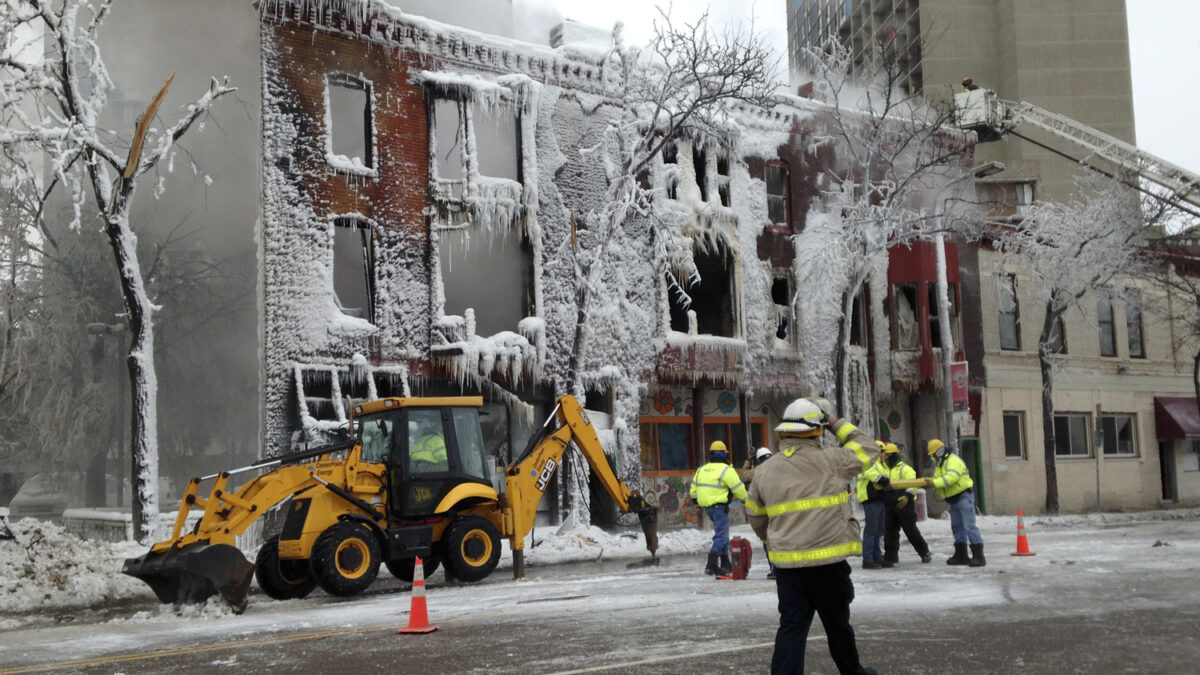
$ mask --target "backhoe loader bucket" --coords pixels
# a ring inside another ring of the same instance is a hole
[[[182,549],[174,548],[162,553],[149,552],[141,557],[126,559],[122,572],[146,582],[162,603],[200,603],[218,592],[235,612],[239,613],[245,608],[249,586],[255,568],[236,547],[226,544],[196,544]]]
[[[649,504],[642,495],[635,493],[629,498],[630,509],[637,513],[645,538],[647,550],[651,553],[653,558],[658,548],[657,529],[657,508]]]

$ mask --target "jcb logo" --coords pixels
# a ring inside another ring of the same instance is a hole
[[[536,483],[536,487],[540,493],[544,491],[548,482],[553,475],[556,468],[557,464],[553,458],[548,458],[545,465],[540,474]]]
[[[432,489],[425,487],[415,487],[413,491],[415,502],[422,503],[429,500],[432,495]]]

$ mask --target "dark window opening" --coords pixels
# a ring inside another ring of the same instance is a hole
[[[369,377],[362,376],[352,368],[337,370],[341,398],[350,397],[351,401],[350,405],[356,405],[370,400],[369,391],[370,382]]]
[[[912,282],[892,284],[892,348],[899,351],[920,350],[920,335],[917,320],[918,297],[917,292],[917,284]]]
[[[792,314],[791,307],[792,289],[790,277],[775,277],[772,282],[771,297],[776,310],[777,324],[775,336],[781,340],[786,340],[788,336]]]
[[[342,74],[331,74],[328,78],[327,93],[328,97],[329,149],[330,153],[364,169],[373,168],[371,92],[369,84],[360,79]]]
[[[1116,338],[1113,306],[1111,295],[1105,291],[1099,291],[1097,295],[1097,315],[1101,356],[1116,357]]]
[[[700,197],[701,201],[708,202],[707,159],[707,154],[700,144],[693,144],[692,151],[693,164],[696,183],[699,189]]]
[[[718,197],[722,206],[727,207],[731,207],[731,199],[729,169],[729,158],[725,155],[718,155],[716,163]]]
[[[697,334],[731,337],[735,334],[733,281],[734,275],[733,257],[725,246],[718,244],[710,251],[694,251],[694,259],[699,279],[689,279],[685,281],[687,293],[691,300],[690,305],[685,305],[686,300],[674,289],[669,290],[671,329],[680,332],[689,332],[688,312],[692,310],[696,314]]]
[[[866,320],[866,314],[867,298],[865,289],[861,291],[856,295],[852,305],[852,312],[850,326],[850,344],[854,346],[865,346],[867,342],[868,328]]]
[[[666,186],[666,195],[668,199],[673,200],[678,199],[678,179],[674,176],[667,177]]]
[[[662,158],[664,164],[678,164],[678,146],[673,140],[664,144],[662,148]]]
[[[931,348],[942,348],[942,343],[940,317],[938,308],[939,304],[939,295],[937,282],[928,282],[928,289],[929,312],[930,318]],[[957,306],[956,284],[948,284],[947,291],[948,299],[947,310],[952,341],[956,340],[955,330],[958,311]]]
[[[1025,459],[1025,430],[1024,413],[1019,411],[1004,411],[1003,416],[1003,428],[1005,448],[1005,457],[1011,459]]]
[[[333,376],[331,371],[327,369],[302,369],[300,378],[302,389],[301,395],[307,409],[307,413],[316,420],[337,420],[337,412],[333,397]]]
[[[1016,279],[1014,274],[1007,274],[1000,277],[999,284],[999,310],[1000,344],[1002,350],[1020,350],[1019,320],[1019,306],[1016,291]]]
[[[377,398],[400,397],[404,397],[404,382],[405,376],[401,374],[376,371],[373,375]]]
[[[369,223],[351,218],[336,218],[333,224],[333,278],[335,298],[339,307],[344,314],[374,322],[374,264],[372,230]]]
[[[514,331],[521,319],[531,315],[534,307],[533,251],[527,239],[517,228],[494,225],[490,228],[463,225],[440,230],[438,252],[444,299],[443,311],[445,315],[465,316],[467,308],[473,309],[476,335],[489,336],[505,331]]]
[[[1085,414],[1056,414],[1054,418],[1055,440],[1055,455],[1065,457],[1087,457],[1091,456],[1088,438],[1089,415]]]
[[[731,207],[731,202],[730,187],[727,182],[718,186],[718,194],[720,202],[723,207]]]
[[[584,409],[600,412],[611,415],[613,410],[613,398],[611,386],[604,386],[599,389],[588,389],[585,393]]]
[[[1125,294],[1126,316],[1126,323],[1128,339],[1129,357],[1134,358],[1145,358],[1145,354],[1143,336],[1141,304],[1139,291],[1132,289],[1127,289]]]
[[[1105,456],[1136,456],[1134,416],[1126,414],[1101,415],[1101,425],[1103,452]]]
[[[717,175],[726,178],[729,176],[729,167],[730,165],[728,155],[720,155],[717,159]]]
[[[788,172],[786,165],[779,163],[769,163],[764,166],[764,179],[766,186],[768,218],[772,225],[780,227],[789,227],[787,198]]]

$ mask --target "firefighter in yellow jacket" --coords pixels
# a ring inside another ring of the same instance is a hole
[[[749,520],[757,535],[769,544],[769,560],[775,565],[780,617],[771,667],[772,674],[803,673],[807,637],[814,613],[819,614],[825,628],[830,652],[840,673],[874,674],[860,663],[848,607],[855,596],[847,558],[862,552],[858,526],[851,514],[847,482],[865,470],[872,460],[863,447],[874,447],[873,440],[849,422],[836,419],[831,402],[821,398],[793,400],[784,413],[782,423],[775,428],[782,440],[769,463],[770,471],[757,471],[745,504]],[[827,427],[844,447],[822,448],[820,439]]]
[[[735,469],[729,464],[728,452],[724,443],[718,440],[711,443],[708,462],[697,469],[693,477],[688,494],[706,513],[714,528],[713,541],[705,570],[706,574],[726,576],[733,572],[729,552],[729,503],[730,499],[745,500],[747,492]]]
[[[926,486],[937,491],[938,496],[948,502],[955,550],[953,556],[946,561],[948,565],[968,565],[972,567],[981,567],[986,565],[983,549],[983,541],[975,519],[975,503],[973,493],[973,481],[963,460],[955,454],[938,438],[927,442],[927,452],[934,466],[934,476],[926,479]],[[967,555],[968,544],[972,555]]]

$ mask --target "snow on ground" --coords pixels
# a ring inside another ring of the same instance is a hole
[[[57,613],[74,609],[101,607],[122,601],[150,601],[154,597],[145,583],[119,573],[124,559],[144,554],[146,548],[133,542],[112,543],[81,540],[53,524],[25,518],[12,526],[16,541],[0,541],[0,629],[14,628],[29,621],[28,614]],[[1112,554],[1126,542],[1112,541],[1099,551],[1089,545],[1097,530],[1140,521],[1200,520],[1200,509],[1176,509],[1159,511],[1027,517],[1025,523],[1033,551],[1048,540],[1055,540],[1055,552],[1069,555],[1081,574],[1106,574],[1112,570]],[[648,558],[640,530],[607,532],[592,525],[563,532],[554,527],[539,527],[525,539],[526,562],[532,570],[562,563],[608,561],[636,561]],[[659,532],[659,556],[703,554],[711,543],[711,530],[684,529]],[[1006,556],[1015,543],[1016,516],[979,516],[989,557]],[[166,615],[201,618],[229,615],[228,609],[216,599],[202,607],[135,612],[125,620],[154,621]],[[921,528],[939,558],[950,551],[949,519],[922,522]],[[762,568],[761,549],[748,525],[733,527],[733,534],[755,541],[755,566]],[[507,577],[503,570],[512,569],[509,543],[504,540],[500,566],[493,579]],[[1027,568],[1061,564],[1046,556],[1028,561]],[[911,550],[902,536],[901,558],[912,558]],[[251,599],[252,604],[270,602],[258,594]],[[953,592],[960,598],[969,590],[956,586]],[[921,601],[935,604],[941,600],[928,595]],[[1076,536],[1071,530],[1087,531],[1087,536]],[[1145,542],[1129,541],[1128,545],[1142,546]],[[902,587],[907,581],[900,579],[892,581]],[[252,561],[254,551],[244,551]]]

